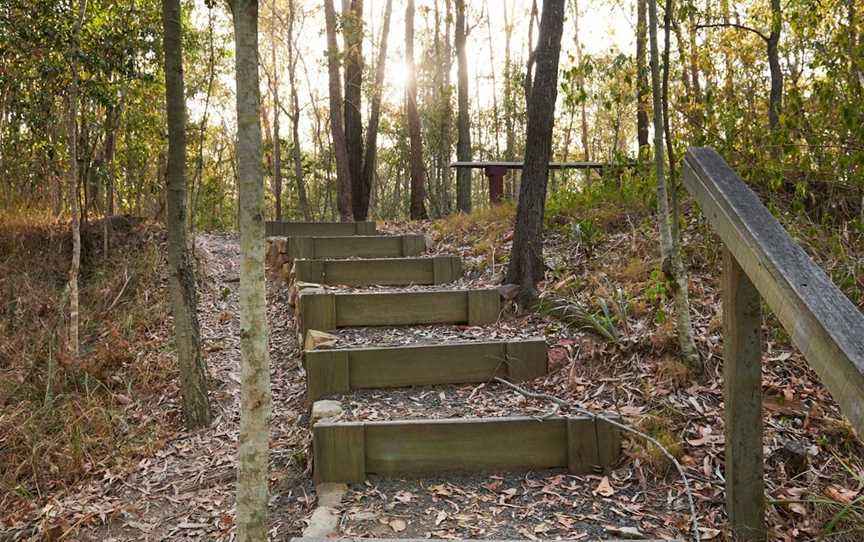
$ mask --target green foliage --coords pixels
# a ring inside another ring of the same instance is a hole
[[[669,294],[667,283],[665,277],[660,269],[654,269],[649,278],[649,282],[644,294],[647,302],[655,306],[655,323],[662,324],[666,322],[667,318],[665,307]]]

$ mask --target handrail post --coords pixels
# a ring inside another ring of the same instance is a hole
[[[724,246],[724,265],[722,289],[723,301],[724,355],[725,451],[726,500],[730,526],[736,541],[743,542],[760,542],[766,540],[764,516],[765,512],[761,375],[761,326],[762,322],[760,294],[731,252]]]

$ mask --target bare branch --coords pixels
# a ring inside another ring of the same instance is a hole
[[[530,398],[547,400],[558,406],[570,409],[579,414],[587,416],[593,419],[598,419],[615,427],[643,438],[658,448],[668,460],[673,463],[684,484],[689,506],[692,521],[693,537],[696,542],[701,542],[700,534],[693,494],[690,487],[689,480],[682,466],[668,449],[651,436],[625,424],[600,414],[595,413],[577,406],[557,397],[541,392],[533,392],[506,380],[500,377],[495,377],[495,380],[513,389],[524,396]]]
[[[709,23],[696,25],[696,29],[723,28],[732,28],[747,31],[755,34],[765,41],[769,42],[769,37],[761,31],[757,29],[744,25],[736,23],[730,23],[723,22],[719,23]]]

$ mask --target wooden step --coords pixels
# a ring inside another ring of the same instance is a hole
[[[273,237],[268,239],[267,265],[272,272],[283,273],[286,279],[292,263],[295,259],[333,259],[356,258],[396,258],[418,256],[426,251],[426,241],[423,235],[408,234],[395,236],[386,235],[344,236]]]
[[[435,256],[414,258],[381,258],[357,260],[325,260],[295,259],[292,280],[321,284],[357,286],[382,285],[435,285],[448,283],[458,279],[462,276],[461,258],[454,256]]]
[[[485,382],[497,377],[507,378],[515,382],[531,380],[547,374],[547,346],[543,338],[517,341],[481,342],[374,348],[356,348],[329,350],[309,350],[304,353],[304,365],[307,372],[308,398],[310,402],[327,395],[346,393],[360,389],[388,388],[421,385],[454,384]]]
[[[496,322],[500,311],[500,298],[497,289],[451,290],[408,292],[354,293],[327,293],[320,289],[308,289],[300,292],[298,297],[299,329],[302,338],[306,337],[306,331],[310,329],[326,331],[344,327],[384,326],[447,323],[456,324],[483,325]]]
[[[428,474],[439,475],[443,472],[487,472],[520,471],[565,468],[572,474],[586,474],[615,465],[620,455],[621,433],[611,424],[588,417],[553,417],[542,419],[531,417],[510,417],[504,418],[454,419],[432,419],[355,422],[335,422],[325,418],[313,426],[314,474],[316,482],[362,482],[371,474],[389,477],[418,476]]]
[[[372,221],[348,222],[298,222],[276,221],[265,221],[265,236],[338,236],[371,235],[377,234],[376,223]]]

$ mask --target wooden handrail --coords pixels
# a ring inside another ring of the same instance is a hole
[[[724,312],[724,385],[726,432],[726,463],[727,511],[737,539],[748,541],[764,540],[764,495],[762,473],[760,294],[840,406],[859,436],[864,436],[864,316],[792,238],[752,191],[715,150],[708,148],[689,148],[685,156],[683,180],[685,186],[702,208],[703,213],[726,247],[723,288]]]

